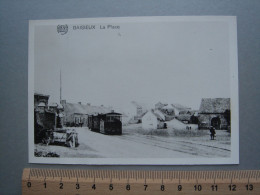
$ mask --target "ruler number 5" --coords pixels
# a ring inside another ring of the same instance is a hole
[[[112,192],[113,188],[113,184],[110,184],[109,186],[109,190],[111,190]]]
[[[253,185],[251,184],[250,184],[246,185],[247,192],[248,191],[253,191]]]

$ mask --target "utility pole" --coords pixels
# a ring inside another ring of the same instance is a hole
[[[60,105],[62,102],[62,79],[61,68],[60,71]]]

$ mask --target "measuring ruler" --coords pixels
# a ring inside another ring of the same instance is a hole
[[[34,169],[27,168],[23,170],[22,183],[22,195],[66,195],[102,195],[113,194],[117,195],[121,194],[136,195],[173,195],[177,194],[184,195],[191,195],[195,194],[202,195],[244,195],[249,194],[256,195],[260,195],[260,170],[223,171],[136,171],[114,170],[76,170]]]

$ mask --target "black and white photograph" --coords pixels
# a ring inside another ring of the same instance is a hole
[[[33,20],[29,23],[28,110],[29,108],[29,163],[119,165],[180,165],[203,164],[239,164],[239,138],[237,36],[236,16],[159,16],[155,17],[95,18],[51,20]]]

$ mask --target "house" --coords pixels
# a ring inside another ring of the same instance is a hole
[[[54,103],[49,105],[49,95],[40,94],[35,92],[34,97],[34,128],[35,142],[37,143],[42,140],[39,139],[43,136],[39,135],[44,131],[42,130],[50,129],[61,128],[63,125],[63,119],[62,108],[58,106],[60,105]]]
[[[34,93],[34,108],[37,108],[38,106],[46,108],[48,107],[49,95],[46,95],[38,93]]]
[[[81,102],[75,103],[68,103],[64,100],[61,101],[61,102],[64,109],[63,116],[64,114],[63,119],[65,125],[66,123],[66,126],[88,126],[88,116],[91,115],[95,115],[107,113],[111,112],[111,108],[108,108],[102,105],[100,106],[93,106],[90,104],[82,104]]]
[[[189,114],[183,114],[179,115],[175,118],[182,122],[186,124],[192,123],[191,122],[191,115]]]
[[[175,115],[174,107],[171,105],[167,105],[163,107],[162,106],[161,110],[168,115]]]
[[[165,117],[165,121],[169,121],[173,119],[174,117],[175,119],[175,114],[174,110],[172,106],[167,104],[165,105],[164,103],[164,106],[160,108],[158,108],[159,112],[160,110],[161,112],[164,116]]]
[[[142,117],[148,110],[148,106],[145,104],[134,101],[131,101],[123,106],[119,111],[119,112],[125,114],[122,116],[126,116],[124,120],[127,120],[125,124],[127,123],[130,124],[141,123]]]
[[[61,104],[55,103],[51,103],[48,105],[49,109],[50,110],[56,112],[59,110],[63,110],[63,106]]]
[[[199,129],[206,128],[210,127],[208,126],[212,126],[218,129],[227,129],[230,125],[230,98],[203,98],[201,101],[199,112],[198,121],[199,119]]]
[[[152,110],[151,110],[147,112],[146,112],[142,118],[142,127],[144,130],[148,130],[159,129],[164,128],[164,121],[162,117],[158,114],[156,113]]]
[[[187,112],[191,110],[191,108],[184,106],[180,104],[171,104],[171,105],[173,108],[175,115],[177,116],[181,114],[187,114]]]
[[[159,110],[154,110],[154,113],[160,116],[160,117],[164,122],[166,119],[166,118],[164,114]]]
[[[161,103],[159,100],[159,102],[155,104],[155,110],[160,109],[163,107],[169,105],[166,103]]]
[[[143,114],[147,112],[147,108],[144,104],[136,102],[137,101],[132,101],[131,103],[135,106],[136,110],[136,112],[135,119],[140,120],[142,118]]]
[[[176,120],[177,119],[186,124],[190,124],[188,123],[194,124],[198,124],[198,111],[194,110],[186,110],[184,111],[180,111],[178,116],[176,116]]]

